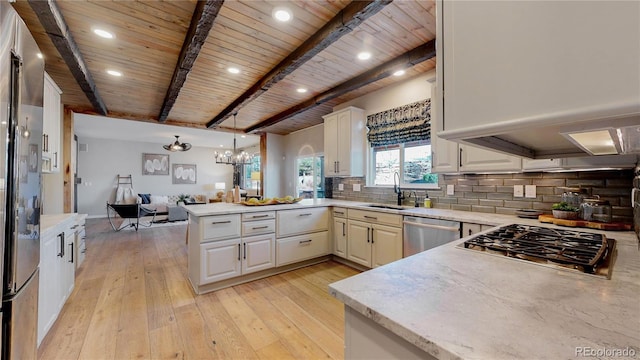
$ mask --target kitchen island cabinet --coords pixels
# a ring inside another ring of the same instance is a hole
[[[345,359],[364,358],[479,359],[555,359],[576,357],[585,349],[602,349],[640,353],[640,308],[637,303],[640,292],[640,260],[636,235],[632,232],[603,232],[606,236],[617,240],[617,255],[610,280],[579,272],[542,266],[521,260],[488,254],[461,248],[462,239],[351,277],[330,285],[330,293],[345,304]],[[517,219],[517,223],[540,225],[536,220]]]

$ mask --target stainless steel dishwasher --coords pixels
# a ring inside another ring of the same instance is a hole
[[[409,216],[404,216],[403,257],[407,257],[412,255],[444,244],[460,238],[461,232],[461,223],[457,221],[444,220]]]

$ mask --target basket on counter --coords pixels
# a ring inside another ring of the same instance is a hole
[[[552,210],[552,213],[555,218],[560,219],[566,219],[570,220],[574,219],[578,219],[578,216],[579,212],[577,211],[572,211],[556,210]]]

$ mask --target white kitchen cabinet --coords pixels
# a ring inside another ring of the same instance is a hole
[[[431,115],[431,119],[432,133],[431,142],[433,165],[431,172],[436,173],[468,173],[498,171],[521,171],[522,167],[522,161],[520,157],[500,153],[469,145],[461,144],[443,139],[439,138],[436,133],[442,130],[442,118],[438,102],[432,102]],[[432,83],[432,94],[436,93],[436,84]]]
[[[334,255],[339,256],[345,258],[347,257],[347,220],[343,218],[334,218],[334,224],[333,228],[334,234]]]
[[[42,163],[42,172],[47,173],[56,173],[60,171],[62,158],[60,150],[61,122],[62,115],[61,96],[62,92],[49,75],[45,73],[44,80],[43,105],[43,114]]]
[[[75,216],[70,216],[59,223],[47,228],[41,233],[40,246],[40,276],[39,287],[37,340],[39,345],[53,324],[74,288],[75,280],[75,231],[71,228],[75,227]]]
[[[326,207],[319,207],[315,208],[309,208],[277,211],[277,237],[279,238],[301,234],[328,230],[329,222],[329,209]]]
[[[324,116],[324,145],[325,167],[325,176],[354,177],[364,175],[365,141],[365,119],[363,110],[353,107],[349,107]]]
[[[402,221],[402,216],[395,214],[361,211],[349,209],[347,224],[347,259],[356,263],[369,267],[378,267],[402,258],[403,234],[401,225]],[[397,225],[397,226],[382,225],[383,223]]]
[[[258,271],[275,267],[276,263],[275,246],[275,236],[272,232],[271,234],[260,235],[244,238],[242,240],[242,262],[241,266],[242,270],[242,274],[246,274]]]
[[[86,246],[86,214],[81,214],[77,215],[75,232],[76,237],[75,242],[76,243],[75,252],[76,261],[75,262],[76,270],[80,267],[84,261],[86,254],[87,249]]]
[[[276,240],[276,265],[281,266],[310,259],[320,257],[329,254],[329,242],[328,231],[322,231],[313,233],[289,237]]]
[[[633,1],[458,1],[438,0],[437,59],[438,90],[436,94],[437,101],[444,107],[444,137],[450,139],[483,139],[490,136],[502,136],[508,143],[484,143],[495,148],[512,149],[513,153],[519,153],[518,145],[534,151],[532,155],[562,153],[565,144],[576,150],[560,133],[570,128],[578,130],[613,127],[615,122],[637,123],[640,103],[640,68],[637,63],[640,58],[640,33],[637,29],[640,21],[640,3]],[[596,76],[593,69],[600,69]]]
[[[207,284],[241,275],[241,264],[240,255],[241,242],[239,238],[238,239],[222,240],[204,243],[200,245],[201,251],[201,271],[200,284]]]
[[[483,231],[487,230],[495,226],[489,225],[470,223],[463,223],[462,226],[462,235],[463,237],[470,236],[474,235],[482,231]]]
[[[634,154],[628,154],[626,155],[594,156],[547,159],[523,159],[523,171],[574,170],[604,169],[611,168],[634,168],[638,160],[638,156]]]

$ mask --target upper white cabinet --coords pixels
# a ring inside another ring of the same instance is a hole
[[[325,166],[325,176],[364,176],[364,150],[365,146],[364,137],[365,119],[363,110],[353,107],[349,107],[327,115],[323,117],[324,121],[324,144]]]
[[[477,172],[500,171],[520,171],[522,167],[522,161],[520,157],[508,155],[501,153],[488,150],[469,145],[460,144],[439,138],[436,134],[442,128],[441,124],[442,118],[439,105],[432,102],[431,115],[431,122],[432,130],[431,134],[433,166],[431,172],[440,173]],[[435,93],[435,84],[432,84],[432,93]]]
[[[634,168],[639,160],[637,155],[630,154],[624,155],[598,156],[545,159],[523,159],[522,167],[524,171],[576,170],[600,169],[609,168]]]
[[[62,115],[61,96],[62,92],[49,75],[45,73],[44,79],[43,106],[43,132],[42,147],[43,151],[42,158],[42,172],[49,173],[60,171],[62,158],[60,150],[61,122]]]
[[[435,96],[443,107],[443,126],[441,138],[460,140],[475,139],[473,143],[513,153],[537,157],[566,154],[578,149],[562,136],[561,132],[622,126],[637,122],[640,117],[640,30],[640,1],[456,1],[438,0],[437,59],[438,90]]]

